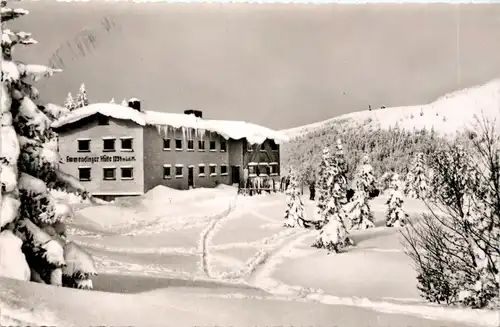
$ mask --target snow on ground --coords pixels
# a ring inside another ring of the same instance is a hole
[[[202,323],[206,325],[312,325],[363,326],[369,323],[373,326],[470,326],[498,327],[497,313],[489,311],[443,308],[425,303],[419,297],[415,285],[415,274],[400,245],[397,230],[381,226],[384,218],[386,197],[377,198],[372,203],[378,228],[352,233],[357,246],[340,255],[331,255],[310,246],[317,231],[282,228],[285,201],[283,194],[259,195],[253,197],[235,196],[235,188],[223,187],[210,190],[179,191],[168,189],[157,189],[139,198],[120,199],[115,204],[79,209],[70,231],[71,237],[93,254],[100,274],[94,279],[95,291],[72,290],[5,279],[0,284],[0,309],[3,321],[39,322],[34,315],[45,317],[45,324],[76,325],[193,326]],[[407,199],[405,209],[411,215],[426,210],[421,202]],[[305,199],[306,211],[309,216],[315,211],[314,202]]]

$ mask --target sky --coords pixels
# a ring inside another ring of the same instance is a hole
[[[371,108],[424,104],[452,91],[485,83],[500,76],[500,4],[373,4],[357,5],[335,4],[255,4],[201,3],[195,4],[108,2],[66,2],[38,1],[16,5],[31,11],[28,16],[9,22],[9,29],[31,32],[39,44],[16,49],[15,59],[36,64],[56,64],[65,71],[37,84],[43,101],[62,105],[68,93],[77,94],[81,82],[85,83],[90,102],[109,102],[113,97],[118,104],[125,98],[140,98],[143,109],[179,113],[186,109],[202,110],[204,118],[248,121],[275,129],[285,129],[327,119],[345,113]],[[83,43],[91,37],[93,45]],[[56,52],[61,61],[53,61]]]

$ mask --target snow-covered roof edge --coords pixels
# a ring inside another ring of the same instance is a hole
[[[126,120],[131,120],[138,124],[138,125],[145,126],[146,122],[143,114],[132,108],[110,103],[100,103],[96,104],[93,104],[73,110],[68,114],[54,121],[51,125],[52,128],[58,128],[73,123],[85,118],[92,116],[98,113],[112,118]]]
[[[176,128],[189,128],[197,130],[211,131],[217,133],[227,139],[239,139],[246,138],[249,143],[256,144],[262,144],[266,139],[270,139],[279,144],[286,142],[289,140],[286,134],[262,126],[241,121],[211,120],[207,120],[190,115],[175,113],[165,113],[150,111],[140,112],[132,108],[116,104],[104,103],[96,103],[75,110],[53,122],[51,126],[54,128],[59,128],[65,125],[73,123],[98,113],[112,118],[126,120],[131,120],[142,126],[149,125],[158,127],[169,126]]]

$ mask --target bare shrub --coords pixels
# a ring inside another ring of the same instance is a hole
[[[417,273],[418,287],[424,298],[432,302],[443,304],[457,304],[474,308],[499,308],[500,274],[500,183],[499,167],[500,143],[495,131],[495,124],[484,119],[479,120],[476,130],[481,137],[472,139],[465,135],[449,145],[440,149],[432,156],[431,165],[434,172],[431,182],[431,197],[426,203],[432,214],[424,214],[419,222],[411,222],[406,229],[401,231],[406,254],[413,260]]]

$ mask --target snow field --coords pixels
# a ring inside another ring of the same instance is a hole
[[[289,324],[359,326],[371,323],[375,326],[413,326],[496,327],[493,312],[443,308],[427,304],[419,298],[415,286],[414,272],[400,245],[396,228],[377,227],[369,230],[352,232],[352,236],[358,245],[345,253],[335,255],[310,247],[317,231],[281,227],[285,205],[284,195],[278,194],[244,197],[238,196],[234,203],[234,189],[228,188],[222,191],[214,190],[222,210],[208,217],[170,216],[171,220],[183,222],[168,226],[168,209],[161,223],[147,225],[133,224],[126,236],[122,233],[125,223],[107,225],[106,233],[94,230],[94,235],[69,235],[92,253],[100,274],[94,279],[95,291],[79,291],[48,288],[40,291],[40,285],[23,284],[11,285],[11,289],[27,288],[31,293],[35,287],[38,292],[57,292],[59,298],[73,297],[69,304],[49,297],[50,307],[62,321],[99,324],[125,324],[159,326],[167,321],[183,326],[205,323],[246,325],[251,324]],[[371,200],[376,222],[385,220],[386,196]],[[411,214],[426,209],[415,200],[405,199],[405,210]],[[304,200],[307,216],[315,210],[313,201]],[[99,302],[99,314],[82,316],[85,310],[91,310]],[[86,220],[85,216],[77,214],[73,232],[79,230],[79,219]],[[200,196],[199,203],[214,204]],[[114,204],[99,207],[122,209]],[[172,204],[184,201],[173,196]],[[255,286],[267,292],[249,290]],[[183,192],[166,190],[172,193]]]

